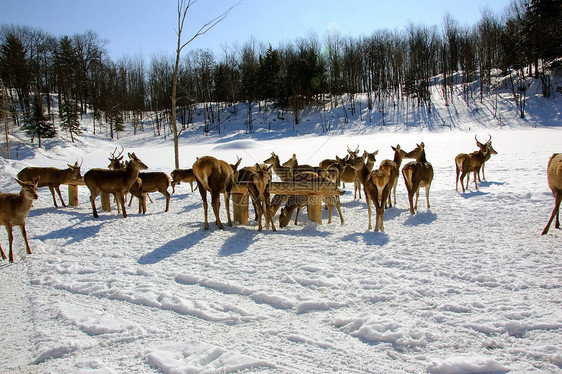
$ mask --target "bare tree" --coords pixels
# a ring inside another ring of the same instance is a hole
[[[178,12],[177,39],[176,57],[172,81],[171,112],[171,126],[174,133],[174,144],[175,168],[179,168],[179,138],[180,132],[178,132],[176,120],[177,86],[179,71],[179,65],[181,50],[198,37],[205,34],[222,21],[239,2],[233,5],[221,14],[202,25],[194,35],[185,42],[183,44],[181,38],[184,24],[188,10],[199,0],[178,0]]]

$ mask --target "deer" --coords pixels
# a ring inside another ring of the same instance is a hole
[[[478,190],[477,183],[477,179],[480,180],[477,176],[480,170],[483,166],[486,160],[490,158],[492,154],[498,154],[493,148],[491,144],[491,138],[485,143],[480,143],[475,136],[476,142],[480,149],[469,154],[463,153],[458,154],[455,158],[456,176],[456,190],[458,193],[458,184],[460,179],[463,194],[468,187],[469,179],[469,173],[473,171],[473,177],[476,191]],[[463,180],[466,175],[466,189]]]
[[[139,171],[149,169],[134,153],[128,153],[129,161],[125,169],[101,169],[97,168],[89,170],[84,176],[84,182],[89,189],[91,194],[90,199],[94,218],[99,218],[95,204],[95,200],[100,192],[104,192],[116,195],[118,205],[121,205],[123,217],[126,218],[127,216],[124,200],[124,196],[129,190],[131,186],[138,178]]]
[[[152,203],[152,200],[148,194],[144,195],[142,191],[142,183],[141,179],[137,177],[137,178],[130,187],[129,192],[132,194],[129,205],[130,207],[132,200],[132,195],[138,198],[139,204],[139,213],[146,213],[146,195]],[[117,146],[114,151],[110,153],[108,169],[116,169],[121,170],[126,168],[127,162],[122,161],[123,159],[122,153],[124,152],[124,148],[120,151],[118,155],[114,155],[117,151]],[[118,202],[117,195],[114,194],[114,200],[117,205],[118,213],[121,214],[121,208]],[[124,197],[124,201],[126,201],[126,194]]]
[[[302,208],[307,205],[309,198],[321,198],[315,196],[311,197],[300,195],[284,195],[284,196],[279,203],[280,205],[283,201],[287,201],[285,207],[281,209],[279,220],[279,226],[282,228],[287,226],[295,209],[297,210],[295,220],[295,225],[298,224],[299,215]],[[320,174],[310,171],[304,171],[295,176],[292,181],[297,182],[335,183],[337,181],[328,174],[318,175]],[[344,221],[340,202],[339,195],[323,196],[323,198],[329,211],[328,225],[332,222],[332,216],[333,206],[337,209],[340,217],[341,225]]]
[[[145,196],[148,196],[148,192],[154,192],[158,191],[165,197],[166,201],[166,205],[165,212],[169,211],[170,198],[171,196],[168,190],[170,183],[170,178],[166,173],[162,172],[140,172],[138,176],[141,181],[140,185],[141,189],[142,199],[139,199],[139,205],[141,201],[144,206],[144,214],[146,211],[146,200]],[[132,184],[130,192],[134,195],[138,197],[133,191],[137,189],[135,183]],[[131,199],[128,206],[130,207],[133,199]],[[139,212],[140,214],[140,207]]]
[[[252,167],[243,167],[238,173],[232,174],[229,178],[229,185],[227,189],[231,189],[232,184],[243,182],[246,183],[248,191],[251,196],[258,223],[258,230],[263,231],[262,220],[262,216],[265,216],[265,221],[266,229],[269,229],[270,223],[272,227],[272,231],[276,231],[276,229],[272,218],[269,188],[272,176],[271,171],[272,165],[269,166],[257,163]]]
[[[486,162],[492,157],[490,156],[498,153],[493,148],[491,142],[491,135],[489,135],[489,139],[485,144],[481,143],[475,138],[477,146],[481,149],[486,146],[490,149],[490,150],[489,154],[487,154],[481,168],[482,174],[482,179],[486,180],[484,173],[484,168],[485,162]],[[478,181],[482,181],[480,179],[480,169],[477,173],[478,179]],[[468,177],[467,179],[467,184],[468,182]]]
[[[354,199],[357,198],[357,192],[359,189],[359,198],[361,198],[360,194],[359,185],[360,182],[358,181],[356,176],[355,171],[351,165],[348,163],[355,158],[346,157],[342,158],[336,156],[338,171],[339,169],[340,180],[345,188],[345,183],[354,183]],[[361,158],[357,156],[356,158]]]
[[[385,205],[389,197],[393,182],[390,168],[386,167],[373,170],[369,170],[368,166],[363,157],[358,157],[352,160],[352,166],[356,173],[358,179],[363,185],[368,211],[368,230],[372,229],[372,220],[371,201],[375,207],[376,218],[375,219],[375,232],[379,231],[384,232],[384,215]]]
[[[391,147],[394,152],[394,156],[393,160],[398,173],[395,178],[393,183],[392,190],[392,194],[394,198],[394,206],[396,206],[396,193],[399,176],[399,172],[403,159],[406,158],[407,152],[401,149],[399,143],[396,147],[392,146]],[[391,198],[389,194],[388,206],[392,208]],[[385,163],[385,159],[381,164]]]
[[[205,230],[209,230],[208,215],[207,190],[211,195],[211,203],[214,213],[216,219],[216,223],[219,229],[224,229],[219,215],[220,201],[220,194],[224,193],[224,200],[226,208],[228,221],[228,226],[232,226],[232,222],[230,212],[230,204],[229,191],[225,188],[228,180],[232,174],[236,173],[241,160],[240,157],[235,165],[231,165],[224,161],[215,158],[211,156],[203,156],[196,160],[192,167],[198,186],[199,191],[201,195],[203,203],[205,220],[204,225]]]
[[[12,230],[13,226],[19,226],[25,242],[27,254],[32,254],[28,241],[25,223],[28,214],[32,206],[33,200],[38,199],[37,187],[40,177],[36,177],[33,181],[23,181],[15,178],[16,181],[22,188],[19,194],[11,193],[0,193],[0,225],[4,225],[7,231],[9,243],[9,262],[13,264],[13,235]],[[3,260],[7,258],[0,245],[0,253]]]
[[[17,175],[18,179],[22,181],[26,181],[30,182],[39,177],[38,187],[48,187],[52,195],[54,206],[58,207],[55,195],[55,189],[60,199],[63,207],[67,207],[62,197],[60,190],[60,184],[66,184],[74,180],[80,180],[82,177],[80,173],[81,164],[76,161],[75,165],[67,164],[68,168],[64,169],[60,169],[53,167],[27,167],[21,170]]]
[[[181,183],[181,182],[185,182],[190,183],[192,193],[194,190],[193,184],[196,180],[193,173],[193,169],[189,168],[190,169],[174,169],[171,173],[172,180],[171,183],[172,189],[172,193],[175,193],[175,186]]]
[[[426,193],[427,208],[430,209],[429,196],[429,192],[433,176],[433,167],[426,159],[424,142],[417,144],[417,147],[406,155],[409,157],[416,157],[416,161],[410,162],[405,165],[402,170],[402,174],[405,180],[406,187],[408,194],[411,215],[415,213],[414,209],[417,209],[417,205],[419,194],[419,187],[425,187]],[[416,194],[415,206],[413,203],[413,195]]]
[[[551,224],[555,216],[556,216],[555,228],[559,229],[560,227],[559,212],[562,199],[562,153],[554,153],[550,158],[548,163],[547,170],[547,176],[548,184],[555,198],[555,202],[553,211],[547,224],[543,230],[541,235],[544,235],[548,233]]]
[[[281,181],[290,181],[292,178],[292,169],[289,167],[282,166],[279,159],[278,155],[277,155],[273,152],[272,152],[270,157],[262,162],[266,164],[271,164],[272,166],[273,172],[279,177]]]

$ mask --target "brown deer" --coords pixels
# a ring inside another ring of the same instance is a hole
[[[132,195],[130,199],[129,206],[131,205],[132,200],[132,196],[137,197],[139,204],[139,213],[146,213],[146,197],[148,196],[152,204],[152,200],[148,194],[143,194],[141,183],[142,184],[141,178],[137,178],[132,184],[129,191]],[[122,170],[126,168],[127,162],[122,161],[123,157],[122,155],[124,148],[116,156],[117,146],[114,151],[110,155],[109,160],[110,162],[108,166],[109,169],[117,169]],[[117,205],[118,214],[121,214],[121,208],[118,202],[117,194],[114,194],[114,200]],[[123,200],[126,202],[126,193]]]
[[[25,225],[26,218],[32,205],[33,200],[38,199],[37,189],[38,185],[39,177],[36,177],[33,181],[28,182],[15,179],[20,185],[22,189],[19,194],[9,193],[0,193],[0,225],[4,225],[7,231],[9,243],[9,262],[13,263],[13,236],[12,229],[15,225],[19,226],[26,245],[26,249],[28,254],[32,253],[29,245]],[[6,259],[6,256],[0,245],[0,252],[2,259]]]
[[[98,215],[95,204],[95,200],[100,192],[104,192],[115,195],[117,199],[117,203],[121,205],[123,217],[127,217],[124,201],[124,196],[129,190],[131,186],[136,180],[140,170],[145,170],[149,168],[133,153],[129,153],[128,156],[130,160],[125,169],[99,169],[97,168],[89,170],[84,176],[84,182],[89,189],[91,194],[90,199],[94,218],[98,218]]]
[[[196,160],[192,167],[203,202],[205,220],[204,227],[205,231],[209,229],[208,220],[208,214],[207,191],[211,192],[211,204],[216,219],[216,223],[220,230],[223,228],[219,215],[220,201],[220,194],[223,193],[228,219],[228,225],[232,227],[232,222],[230,212],[230,202],[229,193],[225,187],[230,176],[236,172],[241,160],[239,158],[236,164],[232,165],[211,156],[205,156]]]
[[[248,191],[251,197],[259,227],[258,230],[262,232],[262,216],[265,216],[265,221],[266,229],[269,229],[270,223],[272,227],[272,231],[276,231],[271,212],[271,203],[269,188],[272,176],[271,171],[272,166],[262,165],[256,163],[256,165],[252,167],[244,167],[237,173],[232,174],[229,179],[229,185],[226,189],[230,189],[232,184],[243,182],[247,185]]]
[[[285,207],[281,209],[279,220],[279,227],[286,227],[290,220],[295,209],[297,210],[295,220],[295,225],[298,224],[298,220],[301,209],[308,204],[308,198],[322,198],[317,196],[289,195],[291,196],[284,195],[284,198],[279,200],[287,201]],[[336,180],[328,174],[320,175],[314,172],[308,171],[303,171],[294,177],[294,182],[336,183]],[[333,206],[337,209],[340,217],[341,225],[344,221],[340,202],[339,195],[334,195],[332,196],[324,196],[323,198],[328,208],[328,223],[331,223],[332,218]]]
[[[340,180],[345,188],[345,183],[354,183],[354,199],[357,198],[357,191],[359,191],[359,198],[361,198],[360,193],[360,182],[357,178],[354,168],[349,164],[353,160],[357,158],[362,158],[358,156],[352,158],[348,156],[342,158],[336,157],[337,162],[337,167],[339,171]]]
[[[171,193],[175,193],[175,186],[183,182],[190,183],[192,193],[194,191],[193,184],[196,180],[192,168],[189,169],[176,169],[171,172],[172,179],[171,184],[173,192]]]
[[[553,211],[549,220],[542,233],[542,235],[546,234],[549,230],[551,224],[555,216],[556,216],[555,228],[560,228],[559,211],[562,199],[562,153],[554,153],[549,160],[547,168],[547,174],[548,184],[555,198],[555,202]]]
[[[419,194],[419,187],[425,187],[426,192],[427,208],[430,208],[429,197],[429,192],[433,176],[433,166],[426,160],[424,143],[423,143],[417,145],[415,149],[407,154],[408,157],[416,156],[416,161],[407,163],[402,169],[402,173],[405,180],[406,187],[408,194],[411,215],[415,213],[414,209],[417,209],[417,205]],[[413,203],[413,195],[416,194],[415,206]]]
[[[368,211],[368,229],[372,229],[372,215],[370,203],[372,202],[375,207],[376,216],[375,223],[375,231],[379,231],[384,232],[384,215],[385,205],[391,192],[392,184],[391,169],[387,167],[370,171],[363,157],[357,157],[352,162],[352,166],[356,172],[357,177],[363,185]]]
[[[166,205],[165,212],[169,211],[170,198],[171,194],[167,191],[170,184],[170,178],[166,173],[162,172],[142,172],[137,176],[141,179],[140,188],[141,186],[142,199],[139,199],[139,203],[143,204],[144,214],[146,211],[146,201],[145,194],[147,197],[149,192],[154,192],[159,191],[166,199]],[[130,190],[131,193],[136,196],[136,194],[132,192],[138,188],[133,184]],[[131,206],[132,198],[129,203],[129,207]],[[139,212],[140,214],[140,207]]]
[[[490,151],[486,156],[481,168],[482,174],[482,179],[486,180],[485,179],[484,170],[485,161],[486,162],[492,157],[490,156],[498,153],[493,148],[491,142],[491,137],[489,134],[489,139],[485,144],[481,143],[475,138],[477,146],[481,149],[485,147],[489,148],[491,150]],[[479,169],[477,173],[478,179],[478,181],[481,181],[480,176],[480,171]],[[467,185],[468,183],[468,177],[467,179]]]
[[[385,203],[385,207],[392,208],[392,199],[391,193],[393,189],[396,190],[396,187],[399,176],[399,169],[395,161],[386,159],[380,163],[379,168],[383,173],[390,175],[390,190],[388,194],[388,199]]]
[[[477,144],[480,148],[479,150],[469,154],[463,153],[458,154],[455,158],[456,176],[456,191],[458,191],[458,184],[460,179],[463,194],[468,187],[469,179],[469,173],[472,172],[475,186],[475,189],[478,190],[477,185],[477,179],[480,180],[477,176],[480,170],[483,166],[486,160],[490,158],[491,154],[498,154],[493,148],[491,144],[491,136],[489,141],[485,143],[480,143],[475,137]],[[463,180],[466,175],[466,189]]]
[[[394,156],[393,160],[398,174],[394,180],[393,186],[392,188],[392,192],[394,199],[394,204],[396,207],[396,193],[399,176],[399,172],[402,162],[403,159],[406,158],[407,153],[403,150],[401,148],[399,144],[395,147],[391,146],[391,147],[394,151]],[[389,196],[389,200],[388,204],[391,208],[392,205],[390,199],[390,194]],[[382,165],[384,161],[380,163]]]
[[[282,181],[290,181],[292,178],[292,169],[289,167],[285,167],[281,165],[279,157],[273,152],[272,152],[270,157],[263,162],[266,164],[271,164],[273,169],[273,171],[281,180]]]
[[[74,180],[81,180],[80,167],[77,162],[73,165],[67,164],[68,168],[66,169],[60,169],[52,167],[26,167],[19,172],[17,176],[21,181],[26,181],[30,182],[39,177],[38,187],[43,187],[48,186],[53,198],[54,206],[58,208],[55,195],[55,190],[57,192],[63,206],[67,207],[62,197],[60,190],[60,184],[66,184]]]

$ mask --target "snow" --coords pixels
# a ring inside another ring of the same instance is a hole
[[[334,118],[331,132],[322,134],[320,122],[328,115],[315,107],[305,112],[296,137],[291,124],[257,120],[254,134],[244,132],[245,106],[225,126],[221,134],[204,135],[197,125],[182,134],[180,156],[182,166],[189,167],[198,156],[210,154],[233,163],[239,155],[244,166],[265,160],[274,150],[283,162],[296,152],[300,163],[316,163],[325,158],[345,155],[347,147],[379,151],[376,162],[394,156],[390,146],[398,144],[408,151],[422,140],[435,171],[428,210],[422,189],[417,213],[410,216],[403,179],[398,183],[397,206],[385,211],[385,233],[367,231],[367,212],[364,200],[353,200],[353,186],[348,185],[342,198],[343,226],[337,218],[327,225],[327,210],[322,225],[307,221],[305,211],[298,223],[276,231],[257,231],[257,222],[218,229],[212,221],[209,231],[203,231],[203,210],[199,193],[184,184],[177,186],[168,212],[164,212],[165,198],[154,192],[146,215],[139,215],[134,201],[125,220],[114,211],[92,218],[88,188],[79,187],[79,207],[53,208],[49,189],[43,188],[26,222],[33,255],[27,255],[19,230],[14,233],[15,263],[0,262],[0,310],[2,314],[0,372],[47,373],[215,373],[230,372],[275,373],[324,372],[549,373],[562,371],[562,279],[561,232],[553,227],[547,235],[540,236],[555,203],[546,181],[546,165],[551,153],[562,151],[562,99],[560,93],[553,98],[528,97],[528,118],[522,121],[508,95],[499,98],[502,127],[490,113],[491,101],[465,103],[460,99],[450,108],[437,99],[431,117],[414,108],[408,114],[389,111],[386,127],[368,122],[381,114],[363,109],[348,124]],[[0,159],[0,189],[10,193],[19,191],[12,178],[27,165],[52,165],[60,167],[83,159],[82,173],[93,167],[106,167],[108,154],[117,146],[133,152],[153,170],[171,172],[173,156],[172,139],[154,136],[149,127],[142,135],[121,134],[119,142],[85,133],[76,146],[64,141],[45,141],[46,151],[22,142],[15,160]],[[454,155],[475,150],[474,135],[485,141],[490,134],[497,153],[485,166],[485,177],[476,192],[471,178],[467,193],[455,192]],[[7,236],[2,228],[0,243],[8,249]],[[226,214],[221,200],[221,219],[226,223]]]

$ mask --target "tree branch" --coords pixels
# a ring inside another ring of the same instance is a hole
[[[198,31],[187,41],[180,46],[179,47],[178,51],[180,51],[198,37],[207,33],[208,32],[223,20],[224,20],[233,8],[239,4],[241,0],[240,0],[225,11],[221,14],[202,25]],[[180,35],[183,28],[184,23],[189,7],[196,3],[199,0],[189,0],[184,10],[180,21],[178,18],[178,28]],[[180,13],[181,9],[184,5],[184,0],[182,0],[178,5],[178,13]]]

